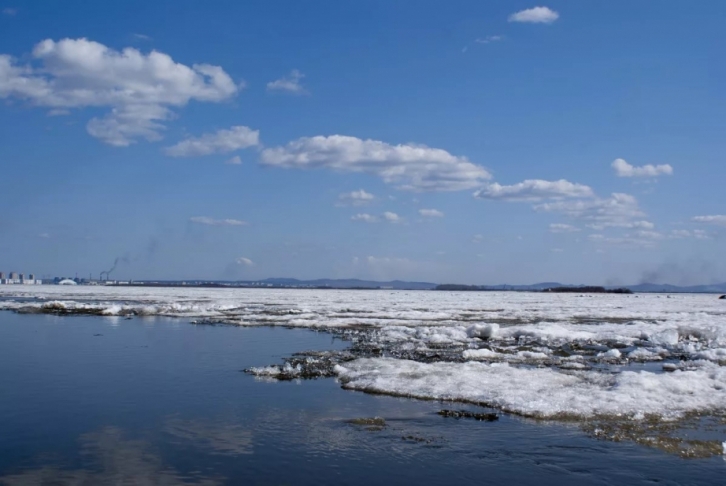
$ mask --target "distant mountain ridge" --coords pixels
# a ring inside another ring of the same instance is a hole
[[[635,292],[655,292],[666,293],[670,292],[677,293],[726,293],[726,281],[725,283],[690,286],[678,286],[667,284],[662,284],[644,283],[626,287]]]
[[[374,289],[381,288],[386,288],[404,290],[429,290],[434,289],[437,285],[436,283],[394,280],[390,281],[375,281],[356,279],[326,279],[302,280],[291,278],[268,278],[256,282],[262,284],[270,284],[276,286],[294,286],[317,287]]]
[[[284,288],[322,288],[345,289],[384,289],[407,290],[438,290],[461,291],[528,291],[533,292],[560,287],[583,288],[587,285],[574,285],[557,282],[543,282],[526,285],[513,285],[507,284],[487,285],[440,284],[429,282],[394,280],[388,281],[379,281],[356,279],[322,279],[304,280],[292,278],[269,278],[255,281],[188,280],[170,281],[155,280],[136,281],[134,284],[171,286],[182,285],[226,287],[261,287]],[[621,288],[643,293],[719,293],[726,294],[726,282],[714,284],[687,286],[679,286],[668,284],[643,283],[634,285],[604,286],[608,290]]]
[[[563,284],[559,282],[542,282],[533,284],[515,285],[506,284],[492,285],[477,285],[439,284],[428,282],[415,282],[398,280],[388,281],[376,281],[356,279],[326,279],[304,280],[289,278],[268,278],[254,283],[278,286],[321,287],[342,288],[368,288],[372,289],[383,288],[413,290],[432,290],[436,289],[451,290],[509,291],[540,291],[551,288],[564,287],[587,287],[583,284],[575,285]],[[621,288],[628,289],[634,292],[673,293],[726,293],[726,282],[723,283],[691,286],[679,286],[668,284],[643,283],[634,285],[605,286],[606,289],[616,289]]]

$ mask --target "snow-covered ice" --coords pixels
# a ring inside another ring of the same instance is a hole
[[[337,366],[335,371],[346,388],[408,397],[464,401],[499,408],[505,411],[538,418],[588,418],[606,416],[630,419],[641,419],[653,414],[668,420],[680,418],[689,413],[723,409],[726,404],[726,368],[713,365],[697,370],[658,374],[644,371],[624,371],[618,374],[609,374],[591,371],[565,373],[549,368],[516,367],[506,363],[423,363],[385,358],[364,358]]]
[[[327,357],[329,376],[335,372],[346,388],[422,398],[459,400],[491,405],[514,413],[541,418],[615,416],[631,419],[656,416],[671,420],[693,413],[726,413],[726,319],[726,302],[713,295],[603,294],[592,295],[533,293],[402,291],[378,290],[364,291],[289,289],[231,289],[120,287],[1,286],[0,310],[108,316],[167,316],[245,326],[265,325],[315,328],[341,333],[356,340],[359,352],[340,357]],[[249,370],[261,376],[299,376],[309,372],[302,368],[276,366]],[[655,368],[646,366],[653,361],[663,361]]]

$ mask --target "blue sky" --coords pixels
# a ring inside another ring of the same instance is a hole
[[[122,258],[113,276],[120,278],[204,278],[253,279],[269,277],[402,279],[468,283],[529,283],[539,281],[622,284],[651,280],[681,284],[726,281],[723,253],[726,230],[725,96],[726,4],[719,1],[547,1],[424,1],[6,2],[0,4],[0,270],[52,275],[96,275]]]

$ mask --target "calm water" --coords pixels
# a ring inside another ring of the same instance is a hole
[[[0,312],[0,484],[260,484],[495,484],[505,482],[524,484],[723,484],[726,471],[724,458],[687,460],[628,443],[614,443],[590,439],[575,426],[535,422],[504,416],[493,424],[441,418],[434,412],[452,405],[346,392],[332,379],[297,382],[263,382],[239,371],[245,367],[269,365],[296,351],[346,347],[326,334],[303,330],[194,326],[182,320],[44,316]],[[348,419],[383,416],[389,425],[378,431],[349,423]]]

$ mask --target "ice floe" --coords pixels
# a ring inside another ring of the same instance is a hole
[[[713,364],[698,370],[659,374],[643,371],[624,371],[615,375],[591,371],[565,372],[550,368],[515,367],[505,363],[488,364],[477,362],[453,363],[426,363],[386,358],[364,358],[336,366],[335,371],[345,388],[407,397],[461,401],[485,405],[525,416],[540,418],[589,418],[607,416],[629,419],[642,419],[649,416],[656,416],[667,420],[678,419],[689,413],[710,411],[723,408],[726,403],[726,369]]]

